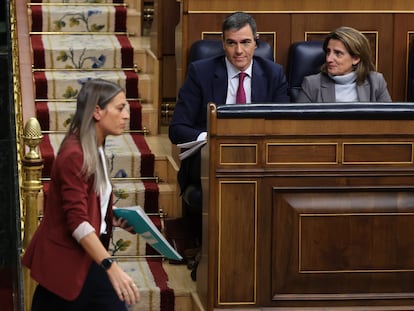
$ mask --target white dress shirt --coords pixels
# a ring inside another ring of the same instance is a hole
[[[236,97],[239,81],[239,75],[240,71],[229,62],[227,58],[225,58],[228,77],[228,87],[227,91],[226,104],[236,104]],[[251,103],[251,87],[252,65],[253,60],[245,71],[246,75],[244,79],[244,83],[243,83],[246,96],[246,103]]]

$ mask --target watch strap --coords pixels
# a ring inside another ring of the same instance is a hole
[[[111,267],[114,260],[111,258],[107,258],[103,259],[100,265],[104,270],[108,270]]]

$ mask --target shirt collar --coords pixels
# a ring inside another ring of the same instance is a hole
[[[240,70],[235,67],[235,66],[231,64],[229,60],[225,57],[226,66],[228,74],[228,77],[232,78],[237,77],[240,72]],[[252,75],[252,68],[253,58],[250,64],[246,70],[244,71],[250,78]]]
[[[329,76],[338,84],[350,84],[355,82],[356,78],[356,72],[354,71],[351,72],[347,74],[334,76],[330,75]]]

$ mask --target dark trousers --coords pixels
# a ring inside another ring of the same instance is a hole
[[[188,185],[182,196],[184,202],[183,206],[184,210],[183,212],[185,221],[188,221],[188,226],[194,239],[196,244],[200,246],[202,242],[202,191],[200,185]]]
[[[40,285],[37,286],[33,297],[32,306],[32,311],[116,311],[127,311],[126,303],[119,300],[105,271],[95,263],[92,263],[83,287],[78,298],[73,301],[68,301],[51,292]],[[67,286],[71,286],[69,283]]]

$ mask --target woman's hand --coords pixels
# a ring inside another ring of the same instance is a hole
[[[113,286],[116,293],[121,301],[125,301],[128,304],[133,304],[137,303],[140,299],[140,294],[138,289],[132,278],[121,269],[116,262],[113,262],[110,268],[106,271]]]
[[[136,232],[134,230],[133,226],[129,226],[127,220],[126,220],[122,218],[118,218],[114,217],[113,220],[113,226],[115,227],[119,227],[131,233],[132,234],[136,234]]]
[[[108,275],[111,283],[116,293],[121,300],[131,304],[138,302],[140,298],[139,292],[131,277],[127,274],[120,268],[116,262],[113,262],[109,269],[105,270]],[[105,248],[99,239],[95,232],[91,232],[91,233],[83,237],[79,242],[92,259],[98,264],[102,263],[102,260],[111,256]],[[123,221],[119,222],[122,226]]]

